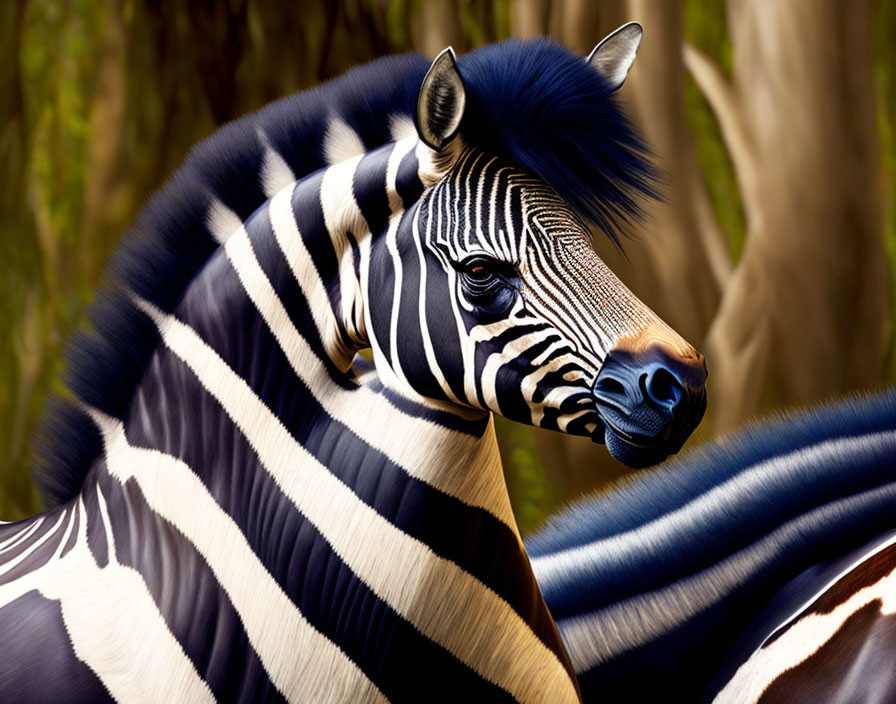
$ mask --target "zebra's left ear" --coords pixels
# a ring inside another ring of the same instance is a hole
[[[618,90],[622,85],[635,58],[643,33],[642,27],[637,22],[631,22],[622,26],[603,39],[592,51],[586,60],[609,84],[612,91]]]
[[[434,150],[440,150],[450,142],[457,133],[465,108],[465,90],[458,68],[453,48],[448,47],[435,58],[423,81],[417,101],[415,120],[419,138]]]

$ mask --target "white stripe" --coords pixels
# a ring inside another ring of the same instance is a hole
[[[452,562],[437,556],[424,544],[403,533],[357,497],[289,435],[288,431],[242,380],[186,325],[144,303],[143,308],[155,319],[165,344],[192,369],[204,386],[215,397],[238,426],[282,491],[323,535],[350,569],[393,609],[426,636],[440,644],[489,681],[497,683],[523,702],[547,702],[578,701],[578,696],[561,663],[506,602]]]
[[[293,702],[385,701],[382,695],[353,662],[334,644],[310,625],[258,559],[237,525],[215,501],[196,474],[178,458],[153,450],[133,447],[127,441],[121,422],[90,409],[104,437],[109,474],[123,484],[132,479],[136,480],[149,506],[161,517],[176,527],[193,545],[209,566],[240,617],[249,641],[277,689]]]
[[[346,184],[351,184],[360,159],[356,157],[339,163],[327,169],[323,176],[320,189],[320,202],[326,228],[339,264],[339,278],[342,322],[353,337],[353,341],[360,346],[363,342],[363,330],[354,329],[359,322],[363,324],[363,316],[356,318],[358,310],[364,310],[361,283],[356,276],[350,243],[346,233],[351,232],[355,234],[356,239],[368,232],[369,228],[350,188],[346,188]],[[309,274],[307,267],[312,261],[302,241],[301,248],[296,246],[293,240],[300,237],[292,210],[288,215],[281,206],[277,214],[277,224],[275,236],[300,286],[304,283],[300,277]],[[320,333],[337,328],[337,321],[330,316],[314,317]],[[318,297],[323,294],[322,304],[327,312],[332,311],[321,281],[319,292],[317,288],[318,274],[311,292]],[[340,349],[339,353],[351,359],[353,350]],[[299,261],[304,263],[304,271],[300,271]],[[294,259],[290,255],[304,257],[304,260]]]
[[[397,114],[391,116],[389,121],[390,127],[390,133],[392,140],[397,142],[406,139],[419,140],[414,122],[412,118],[406,115]]]
[[[323,142],[323,147],[325,158],[328,164],[333,164],[364,154],[366,150],[357,133],[346,123],[338,117],[332,117],[329,122]]]
[[[403,287],[403,266],[398,249],[397,234],[400,217],[390,217],[387,231],[384,236],[385,244],[392,261],[394,277],[394,286],[392,294],[390,322],[388,334],[391,354],[388,363],[378,344],[374,349],[374,359],[377,364],[377,370],[383,376],[389,372],[393,373],[397,383],[388,384],[419,403],[426,400],[412,388],[403,371],[400,356],[398,352],[398,328]],[[391,210],[397,205],[394,199],[399,200],[394,187],[397,164],[394,151],[388,162],[386,179]],[[369,326],[372,347],[376,344],[375,331]]]
[[[238,215],[219,200],[215,199],[210,205],[206,218],[206,225],[212,235],[219,243],[223,244],[232,233],[242,226],[242,221]]]
[[[606,565],[615,563],[624,564],[637,555],[643,555],[646,546],[661,550],[668,542],[668,536],[683,532],[692,533],[704,522],[706,516],[720,516],[761,494],[770,483],[779,486],[804,472],[809,467],[818,466],[830,457],[847,456],[881,447],[889,447],[896,439],[896,431],[884,431],[857,437],[840,438],[829,440],[760,462],[707,491],[678,508],[636,528],[565,550],[533,559],[532,565],[542,589],[549,589],[554,582],[586,579],[589,573]]]
[[[494,412],[501,413],[500,409],[497,385],[497,375],[505,365],[518,358],[524,352],[539,342],[548,335],[552,334],[554,330],[548,329],[528,333],[513,339],[504,345],[502,349],[489,355],[480,375],[480,381],[485,402]],[[471,331],[470,338],[476,341],[480,341],[484,326],[478,326]],[[534,391],[533,385],[524,396],[531,410],[532,391]]]
[[[827,505],[820,509],[788,523],[751,545],[708,568],[654,591],[636,595],[597,610],[558,621],[558,626],[576,671],[583,672],[648,643],[677,628],[718,603],[771,562],[792,551],[795,541],[804,540],[823,526],[843,519],[843,515],[854,514],[875,500],[892,501],[896,496],[896,487],[884,487],[859,494]]]
[[[792,615],[786,619],[776,628],[776,632],[782,630],[798,617],[817,600],[839,581],[863,563],[872,558],[876,555],[892,545],[896,544],[896,532],[856,560],[832,579],[822,588],[818,590],[799,607],[793,611]]]
[[[316,268],[299,232],[292,206],[293,189],[285,189],[277,194],[270,202],[269,215],[275,238],[299,285],[307,301],[309,309],[326,351],[338,366],[347,369],[354,352],[346,348],[339,335],[338,327],[331,304],[319,272]],[[248,242],[248,236],[241,223],[238,229],[241,240]],[[236,268],[240,263],[230,256]],[[349,164],[344,164],[345,168],[349,168]]]
[[[8,603],[36,588],[46,598],[59,601],[64,624],[76,656],[95,673],[114,699],[127,704],[175,701],[195,704],[214,701],[212,694],[177,641],[169,631],[140,574],[133,570],[110,562],[105,569],[98,567],[87,545],[86,525],[87,521],[83,499],[78,500],[79,517],[77,541],[65,556],[0,587],[0,603]],[[55,554],[60,554],[69,533],[68,529]]]
[[[71,535],[72,531],[79,521],[79,515],[76,509],[76,505],[73,503],[67,512],[69,517],[64,534],[55,551],[52,557],[48,560],[48,564],[55,562],[59,559]]]
[[[14,534],[4,542],[2,548],[0,548],[0,553],[5,552],[15,547],[28,539],[33,534],[37,531],[44,521],[45,516],[40,516],[28,527]]]
[[[67,516],[67,512],[63,511],[54,525],[50,530],[21,552],[16,554],[14,558],[4,563],[0,567],[0,577],[6,574],[23,561],[36,550],[54,536]]]
[[[862,608],[877,600],[881,601],[880,616],[888,616],[896,613],[896,570],[878,581],[860,590],[829,613],[823,614],[808,614],[771,644],[757,651],[746,661],[714,699],[714,704],[746,704],[757,701],[776,678],[786,671],[803,663],[834,637],[850,617]],[[859,656],[857,652],[839,653],[838,658],[852,659]]]
[[[295,174],[280,153],[276,151],[264,133],[259,130],[259,138],[264,148],[264,152],[260,172],[260,178],[265,196],[269,199],[281,190],[293,184],[296,180]]]

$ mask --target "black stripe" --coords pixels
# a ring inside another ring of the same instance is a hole
[[[298,282],[275,239],[271,223],[269,205],[264,205],[251,220],[251,226],[246,228],[260,266],[269,280],[276,285],[282,302],[294,326],[306,341],[313,352],[335,382],[346,389],[354,386],[347,375],[336,367],[326,352],[307,301],[302,292]],[[216,270],[230,268],[224,257],[216,255],[210,262],[201,279],[212,285],[207,289],[211,305],[215,305],[219,297],[215,291]],[[324,230],[329,245],[316,247],[317,257],[327,260],[327,251],[334,259],[330,266],[335,267],[335,255]],[[312,227],[311,223],[304,223],[303,227]],[[331,287],[338,290],[338,286],[327,287],[328,293]],[[332,298],[331,305],[336,305]],[[319,198],[317,207],[319,211]]]
[[[136,412],[126,434],[133,445],[155,448],[181,459],[195,471],[218,503],[230,514],[262,563],[311,624],[341,648],[391,700],[419,701],[420,693],[436,687],[450,701],[470,696],[475,701],[500,701],[509,695],[484,680],[422,634],[375,595],[336,554],[319,531],[300,514],[261,465],[254,451],[214,398],[205,389],[189,369],[171,352],[162,348],[141,387],[138,399],[148,411],[153,423],[162,415],[168,426],[160,433],[154,426],[144,428]],[[318,411],[304,406],[302,395],[283,372],[282,361],[274,361],[266,348],[248,340],[255,337],[249,328],[246,349],[252,369],[248,380],[279,405],[314,419]],[[357,480],[376,492],[374,472],[359,472],[361,462],[352,465]],[[321,430],[330,445],[337,441],[323,424]],[[177,395],[165,392],[168,385],[177,389]]]
[[[346,237],[351,247],[354,273],[360,287],[361,276],[361,272],[360,268],[361,264],[361,253],[359,244],[354,234],[350,231],[346,231]]]
[[[266,207],[258,210],[246,228],[260,266],[279,294],[292,323],[327,369],[331,379],[344,388],[357,389],[357,383],[348,375],[337,369],[325,352],[307,302],[285,260],[282,252],[274,241],[269,209]],[[241,286],[234,289],[237,297],[233,302],[217,286],[218,271],[232,271],[232,267],[224,255],[216,255],[207,266],[203,275],[197,282],[197,288],[205,288],[208,325],[215,325],[217,320],[222,327],[219,339],[222,344],[228,344],[229,331],[241,329],[239,301],[245,300],[245,293]],[[468,421],[453,413],[433,409],[388,393],[387,397],[397,409],[409,416],[427,419],[454,430],[479,437],[484,431],[488,421]],[[257,313],[250,303],[248,309],[251,318],[244,323],[251,326]],[[388,312],[391,306],[383,305],[372,310],[372,315],[377,310]]]
[[[448,411],[420,405],[384,386],[378,377],[372,376],[363,379],[363,385],[370,390],[381,395],[397,410],[407,415],[433,422],[446,428],[452,430],[476,437],[481,437],[487,429],[490,418],[490,413],[483,413],[481,417],[468,420]]]
[[[103,464],[97,471],[97,480],[107,501],[117,560],[140,573],[171,632],[219,701],[285,701],[267,675],[244,630],[239,617],[205,560],[175,526],[156,514],[148,505],[137,482],[132,478],[123,485],[111,477]]]
[[[84,504],[88,547],[99,567],[104,568],[108,563],[108,547],[106,537],[106,532],[100,513],[97,493],[95,484],[91,482],[85,486],[81,494]]]
[[[410,209],[412,205],[418,201],[423,191],[423,184],[419,177],[419,165],[415,150],[411,149],[402,159],[399,165],[396,176],[396,190],[402,199],[404,210]]]
[[[445,373],[446,381],[457,399],[466,399],[463,379],[464,362],[461,351],[460,339],[449,297],[453,295],[447,274],[438,258],[430,249],[427,238],[424,237],[422,244],[427,277],[426,284],[424,313],[437,364]],[[430,198],[428,203],[418,205],[417,215],[421,232],[431,227],[430,208],[439,208],[439,200]]]
[[[80,520],[83,520],[78,500],[73,500],[71,503],[71,508],[70,510],[74,512],[73,525],[67,541],[60,554],[60,558],[65,557],[68,552],[74,547],[77,541],[78,532],[77,529]]]
[[[398,316],[397,339],[397,349],[393,351],[393,359],[397,359],[404,374],[413,389],[425,397],[447,402],[447,396],[431,372],[425,351],[419,310],[420,284],[421,279],[420,258],[415,240],[410,231],[414,213],[414,209],[402,215],[398,235],[398,248],[403,267]]]
[[[74,652],[62,616],[60,602],[43,597],[37,590],[33,590],[0,608],[0,631],[3,635],[3,656],[0,660],[0,700],[7,702],[28,702],[32,704],[56,704],[62,700],[84,702],[111,702],[112,698],[96,675]]]
[[[67,515],[57,528],[56,524],[63,513],[73,510],[68,506],[62,506],[44,514],[44,522],[38,530],[22,543],[0,554],[0,564],[9,562],[17,557],[51,531],[55,531],[54,535],[48,537],[46,541],[21,561],[13,567],[8,569],[0,578],[0,584],[8,584],[45,565],[53,555],[61,542],[71,517]],[[5,527],[27,530],[27,525],[22,529],[18,525]]]
[[[319,271],[341,339],[347,345],[351,344],[341,317],[342,306],[338,258],[327,230],[320,196],[322,183],[325,172],[322,170],[300,181],[293,190],[291,202],[293,214],[301,237],[315,267]],[[269,210],[265,205],[264,210]]]
[[[364,155],[359,162],[354,174],[352,184],[354,196],[375,240],[386,231],[391,213],[386,184],[386,177],[388,162],[394,148],[394,144],[390,144]],[[327,272],[321,271],[323,277]]]

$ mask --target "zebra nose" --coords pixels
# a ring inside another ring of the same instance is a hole
[[[667,409],[674,414],[681,406],[686,397],[686,392],[681,374],[660,364],[654,364],[640,375],[639,384],[643,396],[651,401],[655,406]]]
[[[599,415],[604,424],[603,439],[609,446],[611,434],[615,446],[619,440],[631,448],[649,449],[663,457],[677,451],[702,418],[706,405],[705,384],[707,374],[703,357],[698,354],[683,356],[671,353],[659,345],[637,352],[616,349],[609,353],[594,384],[593,393]]]

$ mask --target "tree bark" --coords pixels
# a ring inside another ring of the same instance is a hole
[[[705,218],[711,208],[702,181],[684,103],[684,71],[681,58],[683,30],[683,3],[679,0],[629,0],[617,22],[638,21],[646,28],[637,59],[620,95],[629,105],[662,173],[661,200],[645,203],[646,218],[625,248],[631,264],[619,263],[615,268],[635,293],[693,344],[700,347],[718,304],[721,287],[728,275],[727,244],[712,218]]]
[[[717,112],[743,191],[748,227],[745,249],[708,336],[707,348],[713,376],[710,402],[718,428],[728,428],[760,410],[792,403],[806,403],[849,390],[874,386],[884,381],[888,336],[888,275],[881,220],[877,125],[875,120],[870,19],[866,2],[795,0],[789,2],[730,0],[729,16],[734,52],[734,81],[730,89],[714,93],[700,82]]]

